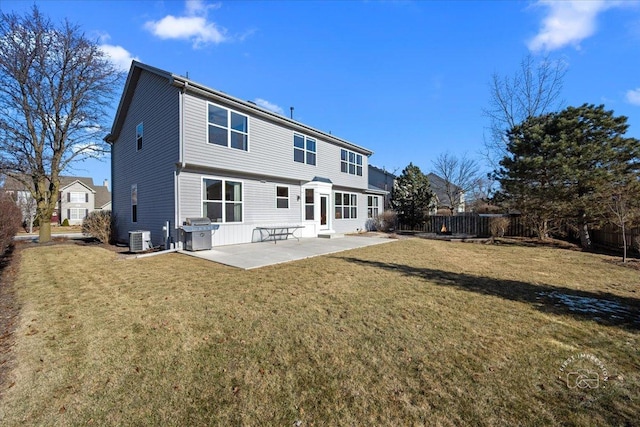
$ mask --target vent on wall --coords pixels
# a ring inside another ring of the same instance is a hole
[[[145,231],[140,230],[136,231],[129,231],[130,239],[130,245],[129,243],[130,252],[139,252],[151,249],[150,231]]]

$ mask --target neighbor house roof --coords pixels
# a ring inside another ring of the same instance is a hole
[[[89,177],[80,177],[60,176],[60,191],[62,191],[66,188],[76,183],[79,183],[84,186],[91,191],[95,193],[93,182],[93,179]]]
[[[95,194],[95,208],[102,208],[106,205],[111,202],[111,195],[109,189],[105,186],[94,186]]]
[[[448,206],[449,201],[448,197],[446,193],[446,180],[437,175],[433,173],[429,173],[427,176],[429,180],[431,188],[435,195],[440,206]],[[457,186],[452,184],[454,190],[461,191],[461,188]]]
[[[255,115],[287,126],[309,134],[369,156],[374,153],[370,150],[301,123],[258,106],[254,102],[240,100],[225,93],[208,87],[184,77],[169,72],[137,61],[133,61],[125,85],[124,92],[119,104],[111,131],[105,138],[105,142],[112,143],[118,139],[120,133],[138,81],[143,70],[167,79],[172,85],[197,94],[216,99],[220,99],[246,110],[251,110]]]

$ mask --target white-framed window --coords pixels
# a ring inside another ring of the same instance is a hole
[[[363,176],[363,159],[362,155],[345,149],[341,149],[341,172],[359,176]]]
[[[376,218],[379,214],[379,207],[380,203],[379,201],[380,197],[378,196],[368,196],[368,218]]]
[[[68,210],[68,216],[69,220],[82,220],[87,216],[88,212],[88,210],[84,208],[71,208],[69,209]]]
[[[289,186],[276,186],[276,208],[281,209],[289,209]]]
[[[212,144],[248,151],[248,141],[249,137],[248,124],[248,116],[241,114],[229,109],[210,103],[208,105],[208,116],[207,120],[208,126],[208,142]]]
[[[141,121],[136,127],[136,143],[137,149],[138,151],[142,149],[143,139],[143,124]]]
[[[299,134],[294,134],[294,162],[305,163],[311,165],[316,165],[316,140]]]
[[[354,193],[335,192],[334,199],[335,219],[353,219],[357,218],[357,203],[358,195]]]
[[[314,213],[315,209],[314,198],[314,189],[305,189],[305,220],[314,220]]]
[[[138,195],[137,184],[132,184],[131,189],[131,218],[133,223],[137,223],[137,219]]]
[[[224,223],[243,222],[243,184],[242,182],[216,178],[202,178],[202,209],[203,217],[207,217],[213,222]]]
[[[69,200],[67,200],[71,203],[84,203],[88,202],[88,194],[83,192],[69,192]]]

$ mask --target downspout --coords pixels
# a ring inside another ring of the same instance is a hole
[[[185,95],[188,84],[189,83],[185,81],[180,91],[179,104],[179,156],[179,169],[174,172],[174,187],[175,201],[174,199],[175,212],[174,229],[177,234],[180,224],[180,217],[181,213],[179,192],[180,184],[179,186],[180,173],[186,166],[184,155],[184,103]],[[180,236],[176,236],[176,244],[180,244],[181,240]]]

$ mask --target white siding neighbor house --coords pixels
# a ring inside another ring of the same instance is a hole
[[[153,246],[165,245],[163,228],[168,220],[170,239],[181,243],[180,228],[188,218],[207,217],[220,226],[211,239],[214,246],[259,241],[264,237],[257,227],[281,225],[304,227],[295,232],[297,237],[314,237],[322,234],[353,232],[364,229],[373,204],[382,206],[384,191],[368,189],[368,161],[371,151],[288,118],[177,75],[134,61],[131,67],[111,131],[105,140],[111,144],[112,162],[112,210],[117,218],[117,239],[127,242],[129,232],[139,230],[150,231]]]

